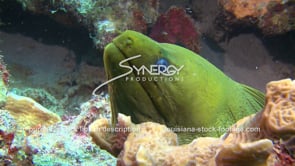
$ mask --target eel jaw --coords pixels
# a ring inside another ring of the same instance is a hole
[[[164,52],[159,44],[159,43],[147,38],[141,34],[136,33],[129,31],[127,31],[113,40],[113,43],[117,48],[120,52],[126,59],[138,55],[142,55],[140,58],[129,61],[128,64],[130,66],[135,66],[139,68],[143,66],[150,67],[146,64],[151,64],[152,66],[156,62],[159,57],[163,56]],[[162,83],[158,81],[147,81],[143,82],[139,82],[142,88],[149,97],[151,102],[154,106],[158,114],[165,123],[166,124],[177,124],[177,118],[174,114],[177,110],[176,103],[171,99],[171,95],[170,90],[172,89],[167,90],[166,83]],[[138,76],[135,70],[133,70],[134,76]],[[151,77],[157,77],[156,75]]]
[[[160,115],[151,98],[147,92],[142,85],[136,81],[126,81],[125,76],[125,78],[121,78],[110,83],[108,86],[110,97],[112,112],[112,119],[113,123],[117,121],[117,116],[119,112],[131,116],[133,121],[137,123],[141,122],[150,121],[155,121],[161,123],[165,123],[164,118]],[[108,80],[124,73],[129,71],[120,67],[119,64],[122,60],[126,59],[126,55],[113,43],[111,43],[106,46],[104,53],[104,63],[107,76]],[[135,77],[135,73],[132,73],[126,77]],[[130,66],[133,65],[129,62],[125,62]]]

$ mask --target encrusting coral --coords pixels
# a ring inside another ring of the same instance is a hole
[[[280,34],[291,31],[295,29],[294,22],[295,24],[294,16],[295,12],[295,8],[294,1],[284,0],[249,0],[245,1],[237,0],[219,0],[219,4],[224,10],[225,17],[226,19],[224,21],[229,24],[235,24],[252,25],[256,25],[260,29],[261,29],[264,34],[269,35],[275,35]]]
[[[294,165],[295,161],[294,157],[295,137],[295,117],[294,113],[295,105],[295,81],[289,79],[274,81],[267,84],[266,103],[263,110],[255,114],[246,117],[240,120],[229,128],[227,132],[221,138],[203,137],[197,138],[188,144],[182,145],[178,145],[177,135],[165,126],[151,122],[147,122],[135,125],[130,122],[130,118],[125,117],[121,113],[119,118],[126,121],[124,127],[130,127],[130,134],[126,136],[126,141],[120,143],[124,145],[118,157],[117,165],[198,165],[203,166],[207,165],[214,166],[234,166],[238,165],[265,166],[275,166],[283,164],[288,165]],[[105,137],[106,133],[97,133],[93,139],[99,138],[111,145],[111,140],[107,140],[113,137]],[[121,121],[121,125],[125,123]]]
[[[5,106],[4,109],[8,111],[15,119],[19,125],[19,127],[22,127],[22,129],[29,129],[36,126],[41,125],[48,126],[56,123],[61,121],[61,118],[56,114],[48,110],[44,107],[30,98],[22,96],[19,96],[15,94],[10,93],[7,97],[7,101]]]

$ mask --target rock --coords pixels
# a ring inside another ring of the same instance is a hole
[[[153,24],[158,16],[159,1],[157,0],[138,1],[134,0],[98,0],[94,1],[90,0],[84,0],[70,1],[66,0],[54,1],[32,0],[18,0],[18,2],[22,4],[23,8],[28,10],[34,13],[41,14],[45,14],[59,22],[68,26],[74,26],[78,24],[82,25],[88,28],[90,32],[90,36],[93,40],[97,48],[102,49],[120,32],[125,30],[130,29],[143,33],[147,33],[147,24]]]
[[[224,21],[229,25],[238,25],[245,26],[249,25],[258,27],[265,35],[276,35],[285,33],[291,31],[295,29],[295,22],[294,18],[295,10],[295,6],[294,1],[286,0],[250,0],[246,1],[232,0],[219,0],[219,5],[223,8],[225,12],[224,12],[222,17],[225,17]]]
[[[200,51],[200,46],[199,39],[200,35],[198,31],[192,18],[187,14],[183,8],[175,7],[171,7],[166,13],[159,16],[155,24],[152,28],[151,32],[149,36],[155,40],[159,42],[177,44],[189,49],[197,53]]]

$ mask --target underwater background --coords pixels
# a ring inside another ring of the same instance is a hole
[[[129,134],[121,133],[115,136],[116,149],[109,150],[107,144],[89,132],[89,127],[96,119],[103,118],[110,120],[111,111],[107,86],[99,90],[100,96],[93,97],[92,92],[95,88],[107,80],[103,60],[103,54],[105,46],[121,33],[128,29],[136,31],[146,35],[159,42],[164,42],[175,44],[189,49],[203,57],[213,64],[235,81],[251,86],[266,93],[266,86],[268,82],[289,78],[293,81],[295,73],[295,1],[289,0],[174,0],[24,0],[0,0],[0,73],[2,77],[0,98],[0,165],[86,165],[149,165],[150,160],[154,160],[154,165],[159,165],[153,157],[158,155],[151,155],[149,160],[144,158],[140,160],[124,158],[121,152],[123,144]],[[272,154],[270,149],[275,149],[279,157],[271,164],[278,165],[295,165],[293,149],[287,149],[272,139],[272,146],[268,141],[263,142],[252,149],[266,148],[262,155],[254,150],[250,152],[262,157],[264,165],[272,165],[264,160]],[[226,151],[208,163],[201,161],[196,164],[205,165],[227,165],[221,158],[228,155],[234,155]],[[252,160],[244,156],[237,156],[232,165],[238,165],[245,161],[238,159]],[[215,143],[223,144],[216,139],[190,146],[192,147]],[[288,139],[284,136],[282,145],[290,143],[289,137],[294,136],[294,129],[290,129]],[[172,133],[173,140],[156,140],[163,143],[176,141]],[[121,126],[132,123],[123,118]],[[171,161],[173,165],[186,165],[181,163]],[[214,154],[206,155],[208,159],[214,158]],[[251,165],[255,165],[260,162],[253,161]],[[176,161],[179,154],[175,153]],[[294,112],[295,106],[291,105]],[[167,136],[163,134],[160,138]],[[205,150],[195,150],[200,152]]]

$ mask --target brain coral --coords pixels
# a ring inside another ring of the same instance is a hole
[[[292,81],[289,79],[278,81],[273,81],[267,84],[267,88],[266,99],[267,104],[262,115],[261,120],[261,128],[263,129],[264,133],[267,137],[277,138],[281,138],[285,139],[295,134],[295,81]]]

